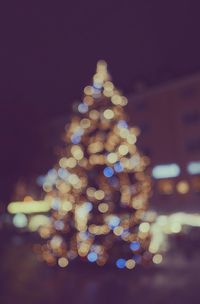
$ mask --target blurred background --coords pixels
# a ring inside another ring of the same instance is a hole
[[[6,210],[10,201],[23,199],[26,194],[36,198],[40,197],[39,177],[44,175],[55,163],[64,127],[72,110],[72,103],[81,98],[84,86],[88,84],[95,70],[97,60],[102,59],[106,60],[115,85],[120,88],[129,100],[128,108],[131,124],[139,126],[141,133],[138,143],[141,150],[150,157],[152,177],[154,181],[154,192],[149,207],[160,215],[165,214],[169,215],[179,212],[186,214],[198,214],[200,210],[200,55],[199,31],[200,25],[199,14],[200,4],[196,1],[178,0],[161,2],[156,0],[148,1],[143,0],[139,1],[77,1],[65,3],[10,1],[2,3],[0,12],[1,34],[0,52],[1,56],[0,83],[0,137],[1,141],[0,160],[0,200],[1,276],[1,303],[66,303],[132,303],[135,299],[139,303],[145,303],[148,298],[149,303],[186,303],[190,300],[194,303],[199,303],[199,295],[200,229],[193,224],[189,228],[175,229],[176,235],[170,235],[170,249],[165,255],[163,263],[146,269],[126,272],[111,269],[81,268],[77,266],[68,270],[54,269],[38,262],[32,251],[36,236],[27,232],[20,234],[12,225],[12,220]]]

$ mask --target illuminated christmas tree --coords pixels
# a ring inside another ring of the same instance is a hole
[[[150,226],[146,219],[146,211],[151,188],[151,181],[147,172],[148,159],[138,151],[136,144],[139,131],[137,127],[130,127],[124,109],[128,101],[114,86],[107,71],[107,64],[103,61],[98,61],[97,70],[93,78],[93,85],[85,87],[83,99],[76,107],[75,112],[65,130],[65,147],[59,161],[54,168],[48,172],[43,187],[46,192],[45,200],[49,200],[51,204],[51,214],[49,224],[40,228],[39,233],[47,241],[41,246],[42,258],[51,264],[57,263],[62,267],[67,266],[70,260],[79,259],[103,265],[107,263],[115,264],[119,268],[133,269],[136,264],[146,264],[152,257],[149,251],[150,235]]]

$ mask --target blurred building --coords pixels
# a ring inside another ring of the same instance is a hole
[[[200,73],[196,75],[174,81],[164,85],[146,90],[142,89],[136,94],[129,96],[129,108],[130,118],[132,122],[140,127],[141,133],[138,143],[143,152],[149,156],[151,160],[152,175],[154,180],[154,194],[151,200],[151,206],[155,209],[161,212],[188,211],[200,211]]]

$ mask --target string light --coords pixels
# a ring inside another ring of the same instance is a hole
[[[130,127],[127,122],[127,118],[124,108],[128,101],[115,87],[107,70],[107,65],[105,61],[98,61],[92,85],[85,86],[83,99],[76,108],[76,112],[65,129],[65,148],[55,168],[49,171],[44,181],[43,187],[51,209],[50,214],[50,220],[38,228],[39,235],[48,242],[41,246],[41,257],[50,264],[57,264],[64,269],[72,259],[79,258],[102,266],[110,262],[120,269],[133,269],[138,264],[151,260],[155,252],[150,245],[150,226],[147,221],[143,222],[145,211],[148,205],[148,200],[151,190],[151,182],[146,170],[147,163],[135,145],[139,133],[137,128]],[[153,262],[158,264],[161,259],[158,255],[154,257]]]

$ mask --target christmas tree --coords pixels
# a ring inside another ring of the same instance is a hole
[[[149,251],[150,235],[150,226],[145,216],[151,189],[151,181],[147,171],[148,159],[139,152],[136,144],[139,131],[137,127],[130,127],[124,108],[127,104],[127,99],[115,88],[107,71],[107,64],[103,61],[98,61],[96,73],[93,78],[93,84],[85,87],[82,101],[77,106],[70,122],[66,127],[64,136],[65,146],[58,162],[53,169],[48,172],[43,187],[46,193],[45,199],[51,202],[51,212],[49,224],[40,228],[39,233],[47,241],[41,247],[42,258],[51,264],[57,263],[62,267],[67,266],[70,260],[79,259],[103,265],[107,263],[115,264],[119,268],[133,269],[136,264],[143,264],[150,260],[152,256]]]

